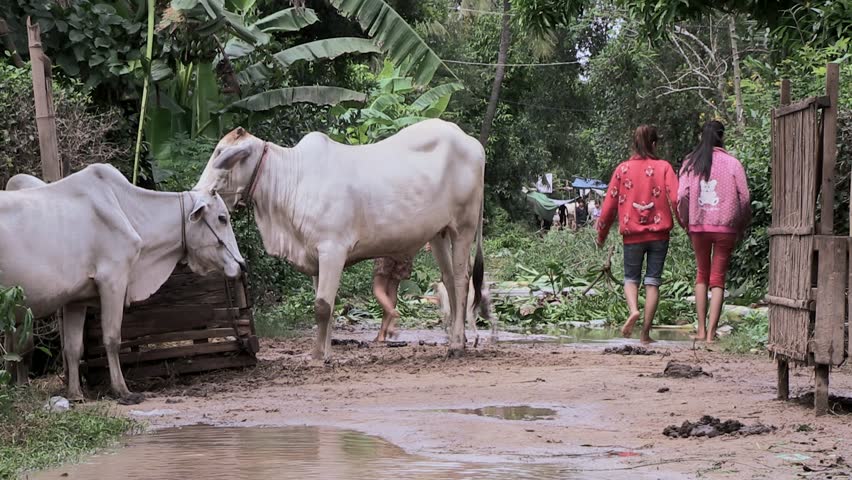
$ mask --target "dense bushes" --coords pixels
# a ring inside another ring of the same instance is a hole
[[[127,123],[116,110],[95,107],[81,84],[70,80],[54,79],[53,90],[60,157],[69,159],[74,172],[91,163],[111,163],[124,172],[130,171],[128,153],[131,142]],[[41,168],[30,67],[20,68],[0,63],[0,139],[0,188],[12,176],[18,173],[28,173],[41,177]]]

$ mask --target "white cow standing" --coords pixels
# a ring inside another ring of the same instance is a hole
[[[185,259],[193,271],[200,274],[221,270],[230,278],[238,277],[245,264],[237,246],[226,206],[218,195],[202,192],[164,193],[134,187],[114,166],[95,164],[54,183],[47,184],[29,175],[16,175],[7,184],[13,190],[0,192],[0,284],[21,286],[26,296],[26,304],[39,319],[63,308],[63,351],[68,377],[68,397],[73,400],[83,400],[79,376],[79,362],[82,355],[86,306],[99,303],[104,344],[108,359],[111,387],[123,403],[140,403],[144,397],[128,390],[118,361],[124,305],[149,298],[166,281],[179,261]]]
[[[288,260],[298,270],[313,277],[316,289],[315,312],[319,332],[312,358],[327,359],[331,353],[331,324],[332,310],[344,267],[371,258],[414,254],[429,241],[449,292],[453,321],[449,334],[450,354],[461,354],[464,349],[464,322],[468,293],[471,246],[476,239],[477,252],[473,270],[475,289],[474,303],[478,304],[483,277],[483,266],[481,242],[485,155],[481,144],[454,124],[439,120],[428,120],[408,127],[387,139],[370,145],[344,146],[317,132],[307,134],[294,148],[284,148],[257,138],[239,127],[221,139],[194,189],[198,191],[219,191],[230,208],[253,202],[255,219],[268,253]]]

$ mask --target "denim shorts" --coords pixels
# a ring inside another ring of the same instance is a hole
[[[642,272],[643,262],[647,255],[647,263],[644,280],[644,285],[657,286],[661,285],[665,261],[667,254],[669,244],[668,240],[653,241],[631,244],[625,244],[623,249],[624,257],[624,283],[640,283]]]

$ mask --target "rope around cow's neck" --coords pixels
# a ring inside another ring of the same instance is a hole
[[[242,203],[247,206],[253,203],[254,192],[255,192],[259,175],[268,153],[269,147],[269,142],[264,142],[262,154],[253,171],[246,189],[243,192]]]
[[[181,214],[181,246],[182,258],[185,258],[187,256],[186,235],[186,223],[187,217],[185,211],[185,206],[184,197],[183,193],[179,193],[179,198]],[[190,192],[186,192],[189,196],[192,201],[192,196]]]

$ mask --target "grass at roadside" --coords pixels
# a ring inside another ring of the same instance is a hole
[[[766,344],[768,340],[768,318],[766,314],[762,313],[756,313],[745,316],[742,321],[734,325],[734,330],[731,335],[723,338],[720,343],[723,350],[727,352],[743,354],[749,353],[756,354],[765,352]]]
[[[0,386],[0,479],[15,478],[23,472],[48,468],[65,462],[74,461],[87,454],[111,444],[124,434],[135,430],[139,426],[135,422],[111,412],[107,405],[92,405],[76,406],[69,411],[58,413],[51,413],[44,408],[49,396],[45,390],[37,387],[16,387]]]

